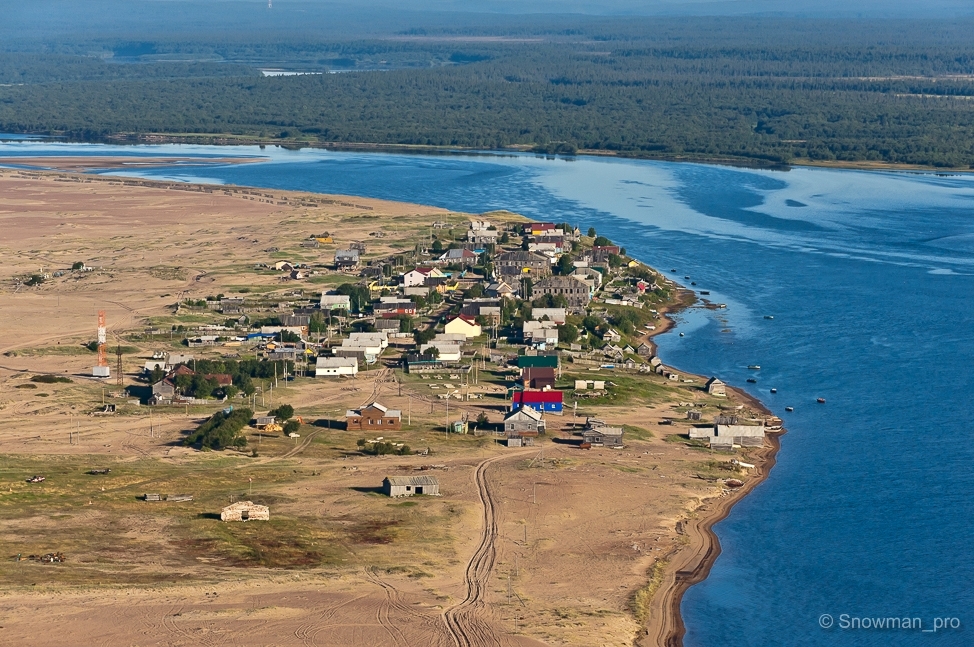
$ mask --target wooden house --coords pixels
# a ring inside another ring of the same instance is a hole
[[[426,495],[439,496],[439,484],[437,479],[432,476],[422,475],[424,476],[394,476],[385,478],[382,485],[383,493],[390,497],[401,497],[417,495]]]
[[[588,418],[586,426],[582,433],[583,442],[595,446],[605,446],[613,448],[619,448],[623,446],[623,439],[624,431],[622,427],[607,426],[603,421],[592,418]]]
[[[526,436],[535,437],[546,432],[546,425],[542,413],[530,407],[523,407],[519,409],[511,412],[504,417],[504,425],[505,433],[508,438]]]
[[[719,397],[726,397],[726,384],[716,377],[711,377],[706,383],[704,388],[708,394]]]

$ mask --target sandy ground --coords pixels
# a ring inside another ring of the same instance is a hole
[[[664,438],[683,429],[656,424],[685,410],[679,402],[713,406],[696,384],[676,384],[666,401],[636,401],[597,410],[611,424],[636,424],[648,431],[621,450],[581,450],[571,443],[571,416],[549,416],[549,436],[537,447],[509,451],[486,437],[443,438],[444,403],[426,383],[412,381],[400,387],[390,369],[366,372],[353,382],[299,380],[274,394],[306,418],[301,440],[250,437],[261,456],[216,456],[180,447],[177,441],[207,413],[174,409],[129,408],[116,417],[92,417],[103,387],[87,378],[93,356],[79,346],[94,337],[95,311],[105,309],[112,331],[133,331],[172,317],[174,302],[249,286],[280,294],[317,291],[327,284],[287,283],[252,266],[287,255],[314,264],[351,240],[370,240],[370,256],[413,247],[415,231],[434,220],[467,218],[426,207],[354,198],[142,183],[81,176],[0,171],[0,307],[5,323],[0,359],[0,453],[0,570],[8,583],[0,594],[0,643],[42,645],[522,645],[632,645],[647,619],[632,603],[660,559],[673,566],[699,554],[707,533],[694,522],[734,500],[716,477],[749,475],[715,471],[708,461],[729,459]],[[363,457],[355,452],[356,433],[334,430],[330,420],[375,398],[408,414],[409,427],[388,437],[435,450],[432,457]],[[271,504],[276,544],[245,543],[264,531],[257,522],[230,527],[208,518],[231,493],[242,497],[248,486]],[[428,463],[437,463],[442,497],[422,497],[404,508],[372,492],[386,474],[408,474]],[[450,405],[451,415],[487,413],[494,424],[504,415],[499,383],[473,386],[485,399]],[[25,498],[24,465],[45,465],[52,489],[62,475],[68,489],[57,500]],[[240,545],[296,555],[326,546],[327,556],[275,568],[241,557]],[[134,502],[134,493],[165,487],[197,494],[195,502],[180,510]],[[13,277],[64,269],[82,259],[96,271],[66,274],[36,287],[17,286]],[[12,555],[64,549],[69,561],[52,565],[9,561]],[[79,466],[112,465],[114,474],[100,481],[69,480]],[[336,235],[336,245],[311,251],[298,242],[326,229]],[[40,372],[67,375],[73,382],[17,389]],[[388,538],[362,523],[397,515],[402,524]],[[213,532],[226,534],[233,550],[212,542]],[[158,339],[138,344],[142,353],[166,344]],[[126,370],[133,373],[144,359],[126,356]]]

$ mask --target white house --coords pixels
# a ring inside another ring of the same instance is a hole
[[[469,339],[481,335],[482,331],[480,325],[472,318],[461,315],[450,321],[445,325],[444,329],[447,334],[462,334]]]
[[[425,353],[428,349],[435,348],[438,352],[438,357],[439,361],[448,363],[453,362],[459,362],[462,355],[460,345],[434,342],[420,345],[420,352]]]
[[[429,279],[440,279],[445,278],[445,274],[436,268],[424,267],[418,267],[403,274],[403,283],[404,287],[414,287],[426,285]]]
[[[358,372],[358,359],[351,357],[318,357],[316,362],[315,373],[315,377],[355,376]]]

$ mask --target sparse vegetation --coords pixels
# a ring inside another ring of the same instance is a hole
[[[219,450],[229,447],[244,447],[247,443],[247,438],[239,433],[251,420],[253,413],[250,409],[235,409],[228,413],[224,411],[218,412],[200,426],[184,440],[184,445]]]

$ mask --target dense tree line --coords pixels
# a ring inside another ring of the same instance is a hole
[[[553,153],[592,149],[636,156],[680,158],[732,158],[784,163],[798,159],[858,161],[865,160],[946,166],[974,165],[974,53],[963,25],[930,23],[863,23],[852,27],[779,21],[689,21],[654,29],[598,20],[579,33],[562,32],[538,42],[437,43],[390,41],[311,43],[213,44],[227,60],[293,57],[321,70],[333,68],[374,69],[381,64],[400,66],[387,71],[266,78],[228,65],[226,75],[211,65],[142,63],[127,66],[124,74],[101,70],[120,66],[102,61],[71,62],[70,55],[0,55],[0,79],[24,78],[24,85],[0,87],[0,131],[60,134],[91,141],[123,133],[227,133],[321,144],[356,142],[485,148],[526,146]],[[151,54],[203,46],[174,41],[152,45]]]

